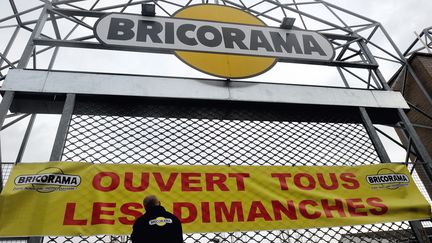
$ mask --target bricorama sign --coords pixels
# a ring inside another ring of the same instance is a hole
[[[278,230],[342,226],[412,220],[430,219],[431,207],[416,187],[405,165],[399,164],[383,164],[362,166],[167,166],[128,164],[94,164],[78,162],[51,162],[19,164],[14,167],[0,196],[0,236],[81,235],[126,235],[131,233],[132,224],[144,211],[142,203],[143,197],[152,194],[157,195],[166,209],[174,213],[182,221],[184,233]],[[156,218],[154,224],[162,223]]]
[[[290,30],[265,26],[264,22],[250,14],[232,7],[203,4],[184,8],[174,14],[173,18],[159,17],[148,17],[144,16],[114,13],[106,15],[98,20],[94,28],[95,35],[100,42],[108,46],[133,47],[142,50],[157,52],[174,52],[182,61],[199,70],[209,74],[226,78],[238,78],[255,76],[269,69],[279,60],[292,61],[317,61],[328,62],[332,60],[334,55],[333,47],[327,39],[317,32],[302,30]]]

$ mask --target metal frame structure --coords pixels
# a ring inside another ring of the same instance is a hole
[[[415,32],[416,38],[410,45],[404,53],[406,59],[412,58],[413,54],[419,53],[423,53],[432,54],[432,27],[428,27],[430,28],[426,28],[419,33]],[[396,78],[403,77],[402,82],[404,87],[401,91],[402,95],[406,96],[405,93],[405,88],[408,84],[408,77],[412,77],[417,87],[418,87],[428,106],[432,106],[432,98],[422,81],[419,77],[413,70],[408,62],[403,66],[402,66],[395,77]],[[423,109],[417,106],[406,97],[408,105],[417,112],[421,113],[425,117],[432,121],[432,115]],[[413,124],[414,127],[420,127],[432,129],[432,128],[418,124]]]
[[[15,163],[21,162],[36,118],[37,110],[26,109],[27,103],[23,103],[24,107],[15,105],[22,100],[34,100],[45,99],[52,103],[53,92],[38,92],[33,90],[17,89],[11,75],[6,74],[23,71],[32,72],[42,69],[50,74],[56,71],[55,66],[57,60],[61,55],[61,48],[91,49],[116,51],[98,43],[90,30],[95,19],[110,11],[137,13],[137,7],[143,3],[155,3],[157,15],[170,16],[179,9],[194,4],[218,4],[232,6],[248,12],[260,18],[269,25],[279,26],[284,17],[293,17],[298,19],[294,28],[317,31],[330,39],[336,53],[334,61],[326,64],[336,69],[343,89],[357,88],[359,92],[386,92],[391,90],[387,83],[386,78],[380,70],[380,66],[390,64],[404,67],[406,71],[415,76],[405,57],[411,53],[414,43],[405,54],[400,51],[380,23],[322,0],[218,0],[214,1],[200,0],[171,1],[167,0],[130,0],[113,3],[99,0],[89,1],[84,5],[81,0],[42,0],[32,7],[20,11],[14,0],[8,0],[13,13],[9,16],[0,16],[0,29],[12,30],[6,46],[0,50],[0,82],[5,80],[2,87],[3,97],[0,107],[0,127],[4,130],[30,116],[28,124]],[[374,111],[377,106],[353,105],[359,114],[379,157],[382,162],[392,162],[382,141],[385,136],[407,151],[405,162],[419,171],[427,174],[427,180],[422,181],[431,196],[432,159],[421,142],[405,113],[402,106],[387,107],[396,118],[394,122],[382,122],[401,128],[409,142],[408,146],[403,145],[375,126],[380,123],[383,116]],[[61,117],[50,160],[61,160],[77,96],[82,94],[63,91],[53,94],[64,99],[59,110],[57,99],[53,113],[60,113]],[[11,58],[13,48],[17,45],[22,31],[27,33],[28,40],[23,50],[21,57],[15,60]],[[409,222],[419,242],[430,242],[424,230],[421,222]],[[426,39],[425,45],[430,48],[432,41],[430,28],[419,34]],[[254,95],[245,95],[243,101],[256,101]],[[43,241],[41,237],[31,237],[28,241],[34,243]],[[43,54],[49,54],[51,58],[40,60]],[[215,80],[229,86],[231,81]],[[333,104],[334,107],[345,106],[342,102]],[[272,100],[267,103],[284,103],[280,100]],[[165,97],[188,100],[180,96]],[[33,16],[29,21],[23,18],[29,15]],[[321,66],[324,63],[305,63]],[[5,178],[0,169],[0,179]],[[233,101],[228,99],[220,99],[224,102]],[[430,95],[425,97],[432,103]],[[0,191],[4,182],[0,180]],[[317,9],[322,13],[318,18]],[[121,51],[130,51],[126,49],[117,49]],[[94,75],[111,75],[95,73]],[[8,113],[9,110],[19,113]]]
[[[413,53],[422,52],[432,53],[432,26],[428,28],[426,28],[419,33],[415,32],[416,37],[418,37],[413,41],[404,53],[405,58],[409,58]]]

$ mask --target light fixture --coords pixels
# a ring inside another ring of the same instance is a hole
[[[294,18],[284,17],[280,26],[280,28],[287,29],[292,29],[295,21],[296,19]]]
[[[146,16],[153,17],[155,16],[155,5],[153,4],[142,4],[142,16]]]

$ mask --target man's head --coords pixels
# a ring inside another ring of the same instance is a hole
[[[158,206],[160,206],[160,202],[155,195],[148,195],[150,196],[146,196],[143,201],[144,209],[145,207],[146,211],[153,207]]]

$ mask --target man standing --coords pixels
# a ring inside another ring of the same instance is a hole
[[[133,226],[133,230],[131,235],[131,239],[132,243],[183,243],[183,238],[182,227],[180,222],[178,218],[174,215],[166,211],[161,205],[160,201],[153,195],[145,197],[143,202],[146,213],[140,217],[136,220]]]

